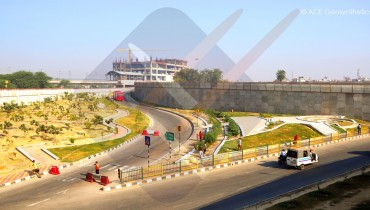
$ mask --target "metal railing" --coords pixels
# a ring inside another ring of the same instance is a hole
[[[218,154],[216,155],[206,156],[199,158],[192,156],[188,159],[181,160],[181,161],[169,164],[158,164],[147,167],[142,167],[134,169],[124,170],[119,169],[118,174],[121,183],[139,180],[154,177],[162,176],[189,171],[196,169],[201,168],[230,163],[231,162],[247,159],[254,158],[261,156],[277,153],[282,149],[305,147],[308,147],[323,143],[360,135],[369,133],[369,127],[363,127],[360,133],[355,129],[348,129],[346,133],[340,133],[317,137],[293,141],[282,142],[277,144],[261,146],[254,148],[248,148],[241,151],[236,151]]]

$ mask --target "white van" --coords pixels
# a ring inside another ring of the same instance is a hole
[[[318,162],[318,158],[319,158],[317,154],[310,151],[310,149],[302,148],[304,149],[288,149],[286,156],[287,156],[286,161],[287,165],[295,167],[301,170],[304,169],[304,166],[310,164],[314,164],[312,163]]]

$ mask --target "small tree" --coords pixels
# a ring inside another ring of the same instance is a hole
[[[84,123],[84,124],[87,130],[88,129],[89,130],[91,128],[92,124],[91,122],[87,121],[85,122]]]
[[[26,126],[25,124],[21,124],[19,127],[19,129],[23,131],[25,136],[26,136],[26,134],[29,130]]]
[[[285,70],[278,70],[276,74],[277,78],[278,81],[281,82],[285,79],[286,79],[286,74]]]

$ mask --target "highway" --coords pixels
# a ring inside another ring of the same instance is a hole
[[[108,192],[100,191],[101,186],[97,183],[90,183],[83,180],[83,173],[93,170],[92,164],[72,167],[63,170],[61,175],[55,176],[48,175],[40,179],[35,179],[0,190],[0,209],[7,209],[195,209],[201,208],[208,209],[235,209],[261,201],[280,194],[362,166],[370,164],[370,137],[359,140],[353,140],[315,148],[315,152],[320,155],[320,162],[314,165],[307,166],[303,171],[282,167],[277,164],[277,158],[272,157],[254,162],[211,171],[143,185],[125,189],[119,189]],[[102,166],[112,164],[108,167],[103,169],[102,175],[115,163],[129,165],[146,164],[146,147],[132,144],[98,159],[103,163]],[[175,123],[180,123],[181,119],[173,115],[146,107],[142,110],[150,112],[151,117],[157,122],[152,127],[172,128]],[[162,147],[159,142],[156,147],[159,150],[154,158],[161,156],[168,151],[166,144]]]

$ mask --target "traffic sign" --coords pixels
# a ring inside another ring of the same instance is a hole
[[[150,146],[150,137],[149,136],[145,136],[145,145]]]
[[[174,133],[170,132],[166,132],[165,134],[166,140],[170,141],[174,141]]]

